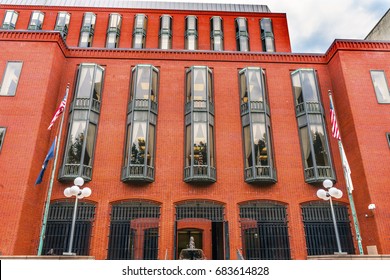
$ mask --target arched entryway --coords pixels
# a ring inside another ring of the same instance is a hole
[[[174,235],[175,253],[175,259],[178,259],[181,250],[189,247],[189,239],[192,235],[194,239],[196,248],[202,249],[207,259],[221,260],[226,259],[230,259],[229,250],[228,227],[228,223],[224,218],[224,206],[219,203],[207,201],[187,201],[176,204],[176,208],[175,231]]]

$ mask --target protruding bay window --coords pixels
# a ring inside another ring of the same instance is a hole
[[[239,17],[235,19],[236,33],[236,40],[237,50],[240,51],[246,51],[244,52],[250,51],[249,44],[249,36],[247,24],[247,19],[243,17]]]
[[[72,180],[76,177],[80,177],[89,182],[92,178],[92,171],[96,138],[100,111],[104,69],[100,66],[96,64],[83,63],[79,65],[77,76],[77,82],[73,100],[70,106],[70,113],[66,146],[63,159],[63,163],[59,175],[59,181]]]
[[[335,180],[335,175],[331,160],[327,135],[325,125],[323,109],[321,105],[316,73],[313,69],[300,69],[291,73],[294,97],[296,109],[296,114],[299,133],[301,144],[301,149],[303,160],[305,181],[308,183],[320,183],[327,179]]]
[[[121,27],[122,17],[121,15],[116,13],[111,13],[113,14],[110,14],[107,32],[106,44],[106,48],[117,48],[119,44],[120,31]]]
[[[96,21],[96,16],[93,12],[88,12],[84,14],[82,25],[80,33],[79,43],[79,47],[91,47],[92,45],[93,38],[94,34],[94,30]]]
[[[169,15],[162,15],[160,18],[160,22],[159,41],[159,49],[171,49],[172,47],[172,17]]]
[[[222,51],[224,50],[223,31],[223,22],[222,18],[218,16],[215,16],[210,19],[210,36],[211,50]]]
[[[264,18],[260,20],[261,38],[263,51],[268,52],[275,52],[274,36],[273,31],[272,22],[270,18]]]
[[[129,181],[150,182],[154,181],[155,153],[155,147],[158,101],[158,81],[159,73],[157,69],[151,65],[137,65],[132,71],[132,75],[130,95],[130,100],[128,104],[127,119],[127,129],[125,145],[124,165],[122,169],[121,179],[125,182]]]
[[[5,12],[5,16],[2,25],[1,29],[6,30],[14,30],[15,28],[19,13],[13,10],[8,10]]]
[[[132,48],[138,49],[142,49],[145,48],[146,44],[146,40],[147,20],[147,16],[144,14],[137,14],[134,19],[133,39]]]
[[[30,20],[28,27],[28,30],[41,30],[44,18],[44,13],[39,11],[33,11],[31,15]]]
[[[210,183],[216,181],[215,155],[214,140],[214,114],[213,89],[212,70],[205,66],[193,66],[186,71],[186,93],[185,116],[185,157],[184,182],[206,182]]]
[[[198,20],[196,16],[190,15],[186,17],[185,22],[185,49],[188,50],[197,50],[198,48]]]
[[[277,179],[276,176],[276,170],[274,164],[271,133],[271,129],[270,112],[268,104],[266,87],[265,82],[265,73],[262,68],[252,67],[243,69],[239,72],[241,101],[241,117],[243,129],[244,151],[244,178],[247,183],[275,183]]]
[[[70,21],[70,14],[67,12],[58,12],[55,28],[55,30],[60,32],[63,38],[66,39],[68,33],[68,29]]]

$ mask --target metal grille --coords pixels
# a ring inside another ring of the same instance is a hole
[[[302,206],[302,210],[304,226],[306,238],[307,251],[308,255],[324,255],[333,254],[338,251],[336,237],[329,203],[319,202],[313,202]],[[342,251],[350,254],[354,254],[354,248],[347,207],[341,204],[333,203],[335,213]]]
[[[123,260],[128,259],[135,260],[139,259],[150,260],[156,260],[158,256],[159,219],[160,215],[160,206],[154,203],[139,201],[129,201],[116,204],[112,206],[110,231],[108,251],[108,259],[113,260]]]
[[[243,249],[245,259],[252,260],[285,260],[291,258],[288,232],[286,212],[286,207],[281,204],[264,201],[265,202],[259,201],[255,202],[250,202],[240,206],[240,218]]]
[[[206,219],[210,220],[214,222],[220,222],[224,221],[223,206],[212,202],[202,201],[195,201],[193,202],[187,202],[176,206],[176,220],[188,219],[192,218],[199,219]]]
[[[53,202],[50,206],[43,248],[43,254],[61,255],[67,250],[69,243],[69,239],[71,227],[74,204],[73,202]],[[79,202],[75,226],[74,238],[72,251],[78,255],[89,255],[90,238],[91,236],[92,224],[95,212],[95,205],[87,202]]]

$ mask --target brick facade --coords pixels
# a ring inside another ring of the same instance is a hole
[[[0,250],[2,255],[36,255],[45,199],[50,177],[51,162],[41,185],[33,186],[41,165],[58,129],[59,120],[51,132],[46,129],[70,82],[71,99],[74,92],[77,66],[81,63],[95,63],[105,67],[101,110],[96,142],[92,181],[88,183],[93,192],[88,201],[97,203],[89,254],[97,259],[105,259],[107,255],[111,205],[116,202],[133,199],[157,202],[161,207],[158,257],[172,259],[174,255],[175,205],[186,200],[214,201],[224,206],[225,219],[229,224],[229,252],[232,259],[236,259],[236,250],[243,247],[239,219],[239,203],[257,200],[276,201],[287,205],[288,225],[292,260],[307,258],[305,236],[300,204],[318,200],[316,193],[318,186],[305,183],[290,72],[302,68],[316,69],[324,109],[328,136],[337,179],[336,186],[345,193],[339,201],[348,205],[342,166],[337,141],[330,136],[329,105],[328,90],[332,90],[344,146],[350,163],[355,189],[353,193],[364,246],[376,245],[380,254],[390,254],[390,218],[388,208],[390,155],[385,133],[390,131],[390,118],[387,104],[377,104],[369,70],[384,70],[390,82],[390,43],[340,40],[334,42],[325,55],[291,54],[286,15],[277,13],[263,13],[196,11],[146,10],[97,8],[8,6],[0,5],[0,20],[8,9],[18,10],[19,16],[15,31],[0,31],[0,73],[4,73],[6,61],[23,61],[23,67],[15,97],[0,97],[0,126],[8,128],[0,155],[1,219],[3,225],[0,229]],[[156,143],[155,182],[146,184],[124,183],[120,181],[125,137],[126,114],[132,68],[139,64],[151,64],[159,69],[159,101]],[[213,70],[215,107],[215,135],[217,182],[207,185],[183,183],[184,150],[185,69],[195,65],[207,66]],[[246,67],[262,67],[266,73],[277,179],[277,183],[268,185],[254,185],[245,183],[243,174],[244,166],[238,71]],[[96,13],[97,19],[92,48],[77,48],[82,16],[86,10]],[[123,17],[119,49],[104,49],[108,18],[110,12],[120,12]],[[224,21],[225,52],[210,52],[209,17],[220,15]],[[145,13],[148,17],[146,48],[141,50],[131,49],[133,18],[136,13]],[[184,17],[191,14],[198,16],[199,51],[184,51]],[[162,13],[173,16],[173,50],[158,50],[159,17]],[[247,17],[251,52],[245,53],[236,51],[234,19],[238,16]],[[259,19],[269,17],[273,22],[276,53],[268,54],[261,50]],[[65,9],[72,14],[66,44],[59,33],[53,31],[57,13]],[[43,31],[26,31],[31,11],[39,9],[45,13]],[[51,200],[65,200],[62,190],[72,184],[55,180]],[[64,126],[57,168],[61,164],[66,140],[66,126]],[[369,203],[375,203],[377,208],[373,217],[365,217]],[[211,244],[210,233],[206,233],[204,243]],[[69,106],[65,114],[65,125],[69,116]],[[207,232],[211,226],[198,225]],[[204,251],[211,255],[210,245]]]

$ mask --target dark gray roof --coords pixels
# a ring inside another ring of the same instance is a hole
[[[121,0],[1,0],[0,4],[11,5],[21,5],[44,6],[76,7],[86,7],[119,8],[153,9],[173,10],[210,11],[246,12],[252,12],[267,13],[271,12],[267,5],[238,4],[204,3],[167,2],[147,1]]]

